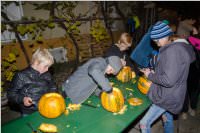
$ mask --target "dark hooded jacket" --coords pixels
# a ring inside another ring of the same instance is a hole
[[[152,82],[153,82],[148,93],[149,98],[151,99],[153,103],[163,108],[172,113],[177,114],[181,111],[184,101],[187,85],[187,81],[189,69],[190,64],[195,60],[194,52],[191,46],[185,43],[181,42],[174,42],[174,43],[166,45],[166,46],[160,48],[158,58],[158,62],[155,69],[155,73],[150,73],[148,77]]]
[[[15,103],[19,105],[21,110],[23,114],[29,114],[37,110],[37,104],[39,100],[42,95],[49,92],[53,92],[57,91],[56,87],[49,72],[44,72],[46,73],[41,74],[37,71],[32,68],[30,66],[21,71],[16,73],[11,83],[11,87],[9,89],[8,87],[7,95],[10,102]],[[25,97],[29,97],[36,103],[33,105],[28,107],[24,106],[23,102],[23,98]]]

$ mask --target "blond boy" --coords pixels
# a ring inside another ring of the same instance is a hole
[[[32,56],[32,58],[31,65],[24,69],[16,73],[11,83],[11,87],[8,90],[8,98],[10,102],[14,103],[19,105],[22,115],[25,116],[28,114],[32,113],[37,110],[37,104],[41,96],[46,93],[50,92],[54,92],[57,90],[55,85],[52,79],[51,75],[48,71],[49,67],[54,63],[54,61],[53,57],[47,49],[40,49],[40,48],[36,50]]]

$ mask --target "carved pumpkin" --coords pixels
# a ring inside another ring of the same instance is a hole
[[[108,111],[113,112],[118,112],[123,108],[124,104],[124,98],[122,93],[119,89],[114,87],[113,90],[113,92],[109,94],[105,92],[104,91],[101,95],[101,103],[104,108]]]
[[[62,114],[66,109],[66,106],[64,98],[60,94],[56,93],[46,93],[48,94],[44,94],[39,101],[38,106],[38,107],[40,114],[48,118],[55,118]]]
[[[131,80],[132,78],[132,72],[130,67],[126,66],[122,68],[122,69],[117,76],[117,79],[122,82],[127,82]]]
[[[138,81],[138,85],[137,86],[141,93],[142,92],[143,94],[147,94],[151,85],[151,81],[150,81],[145,77],[141,76],[143,77],[140,77]]]

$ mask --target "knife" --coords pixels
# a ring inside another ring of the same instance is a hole
[[[39,133],[35,130],[34,129],[31,124],[32,123],[25,123],[29,126],[27,127],[30,127],[32,131],[32,133]]]
[[[82,105],[89,106],[87,107],[97,108],[97,106],[86,103],[82,103]]]

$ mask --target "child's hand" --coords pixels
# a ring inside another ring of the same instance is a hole
[[[126,66],[126,61],[123,59],[121,59],[122,65],[125,66]]]
[[[25,106],[31,106],[33,103],[32,99],[29,97],[24,97],[23,102]]]
[[[105,92],[109,94],[113,92],[113,88],[112,88],[108,91]]]
[[[198,30],[194,27],[193,28],[192,34],[195,35],[199,34],[198,33]]]
[[[152,71],[148,68],[147,68],[140,69],[141,73],[142,71],[147,78],[148,76],[151,72]],[[153,71],[153,73],[154,73],[154,72]]]

